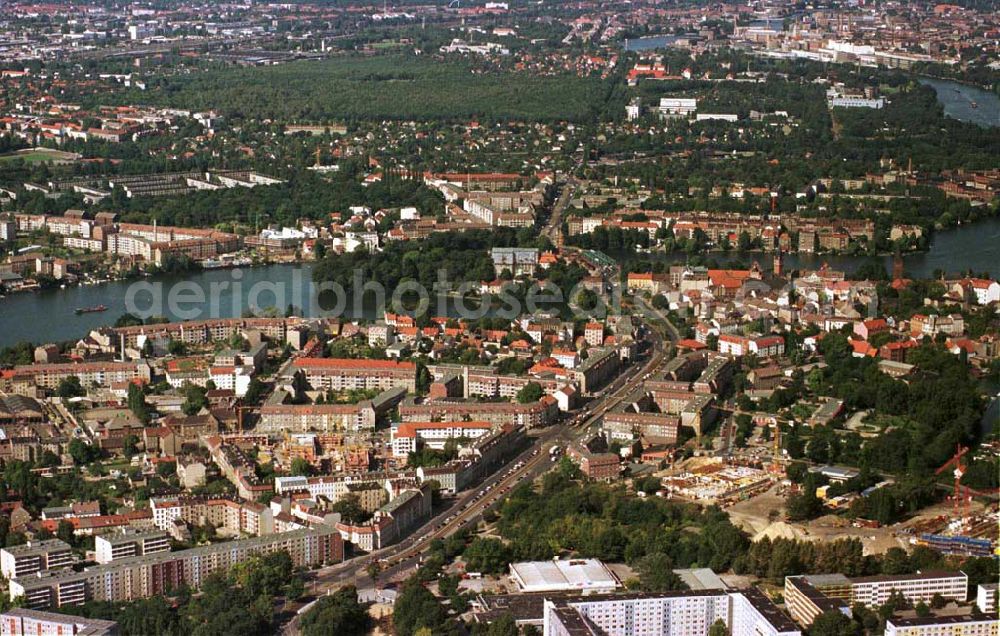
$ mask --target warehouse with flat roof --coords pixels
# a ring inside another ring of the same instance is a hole
[[[546,592],[575,591],[585,593],[608,593],[620,588],[622,584],[618,579],[601,561],[594,559],[570,559],[564,560],[524,562],[510,564],[511,576],[521,592]]]

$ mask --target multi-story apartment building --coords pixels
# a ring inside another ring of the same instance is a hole
[[[997,636],[1000,625],[999,614],[995,611],[988,614],[966,615],[933,616],[906,618],[891,618],[886,621],[885,636]]]
[[[453,493],[461,491],[480,481],[499,467],[505,458],[521,447],[525,436],[525,428],[518,426],[506,425],[474,440],[468,454],[459,459],[452,460],[443,466],[434,468],[420,467],[416,472],[418,477],[422,482],[433,480],[438,482],[443,492]]]
[[[390,544],[398,540],[420,522],[430,517],[431,511],[431,493],[429,485],[424,484],[417,488],[411,488],[404,490],[376,512],[371,520],[363,524],[338,523],[336,526],[343,540],[351,542],[356,548],[369,552]]]
[[[549,636],[574,636],[591,635],[624,636],[705,636],[716,621],[722,621],[732,634],[742,636],[798,636],[801,631],[761,593],[755,590],[743,590],[731,593],[719,590],[669,592],[656,594],[606,595],[546,598],[543,607],[544,635]]]
[[[961,571],[929,571],[915,574],[872,576],[851,579],[852,595],[852,603],[861,603],[867,606],[884,605],[894,592],[898,592],[914,604],[920,602],[929,603],[936,593],[947,599],[962,601],[967,599],[968,577]]]
[[[126,558],[170,551],[170,540],[168,534],[162,530],[146,531],[122,530],[118,532],[100,535],[95,538],[95,556],[97,563],[106,564]]]
[[[161,594],[184,585],[197,590],[206,578],[217,572],[223,572],[255,555],[287,551],[296,567],[306,567],[336,562],[343,560],[343,541],[336,529],[321,526],[313,529],[296,530],[284,533],[198,547],[176,552],[166,552],[122,559],[108,564],[91,567],[79,572],[65,570],[12,579],[9,586],[11,600],[25,597],[25,604],[32,609],[43,609],[92,601],[126,602]]]
[[[270,485],[260,480],[257,475],[255,462],[242,447],[217,436],[213,436],[204,440],[204,444],[213,460],[220,470],[223,476],[236,486],[238,495],[247,502],[255,502],[261,495],[270,491]]]
[[[777,335],[750,337],[741,336],[733,334],[723,334],[718,336],[718,348],[720,353],[739,357],[744,355],[751,354],[761,357],[770,357],[779,356],[784,353],[784,338]]]
[[[820,614],[837,611],[849,616],[851,611],[849,604],[851,593],[850,581],[846,576],[837,574],[785,577],[784,596],[786,607],[793,618],[800,624],[808,627]]]
[[[519,391],[527,384],[531,382],[538,383],[546,394],[551,395],[567,382],[557,377],[547,377],[500,375],[494,369],[485,367],[479,368],[464,367],[463,372],[463,379],[466,397],[478,397],[510,399],[514,399]]]
[[[539,250],[532,248],[494,247],[491,252],[491,257],[493,261],[495,270],[498,276],[505,270],[510,272],[513,276],[524,275],[532,276],[538,266],[539,258]]]
[[[413,400],[407,400],[398,407],[400,417],[403,422],[438,421],[485,421],[495,426],[518,425],[528,429],[544,425],[550,422],[558,413],[557,405],[552,399],[544,399],[526,404],[511,402],[483,402],[456,400],[438,400],[417,402]]]
[[[14,608],[0,615],[0,636],[118,636],[120,632],[117,622],[112,621],[18,608]]]
[[[898,593],[914,604],[921,602],[929,603],[935,595],[958,601],[965,601],[967,596],[968,577],[962,571],[930,571],[908,574],[849,578],[840,574],[809,575],[786,577],[784,589],[785,602],[793,618],[801,624],[808,627],[818,615],[834,609],[849,614],[849,606],[858,603],[870,607],[884,605],[894,593]]]
[[[279,404],[266,404],[260,408],[260,419],[254,430],[264,433],[273,434],[285,432],[332,432],[374,430],[376,423],[376,414],[371,402],[367,400],[357,404],[309,404],[301,405]]]
[[[604,325],[596,322],[589,322],[584,327],[584,338],[588,345],[592,347],[599,347],[603,345],[604,339]]]
[[[667,97],[661,97],[658,110],[661,117],[685,117],[689,116],[697,111],[697,99],[693,98]]]
[[[453,184],[468,189],[479,189],[491,191],[518,189],[527,179],[525,176],[513,173],[424,173],[424,182],[430,185],[441,183]]]
[[[413,474],[361,473],[308,477],[300,476],[276,477],[274,483],[276,495],[286,495],[307,494],[310,499],[324,498],[334,504],[349,494],[358,494],[364,509],[375,502],[364,502],[365,497],[378,498],[378,502],[373,509],[380,507],[383,503],[382,499],[397,492],[407,485],[415,484]],[[371,490],[380,491],[372,494]]]
[[[467,193],[463,200],[463,210],[485,224],[512,227],[521,227],[533,224],[535,216],[534,206],[541,203],[543,197],[540,191],[514,192],[500,192],[475,191]]]
[[[255,330],[273,341],[284,342],[287,335],[287,328],[295,324],[298,319],[272,318],[235,318],[198,321],[191,321],[115,328],[112,332],[120,336],[122,343],[115,342],[115,346],[123,345],[130,348],[137,348],[141,338],[160,338],[166,340],[174,340],[188,344],[201,344],[227,340],[235,334],[248,330]]]
[[[618,478],[621,472],[621,457],[614,453],[595,453],[590,451],[582,445],[570,445],[567,451],[567,456],[577,462],[582,473],[589,479],[608,481]]]
[[[70,566],[73,562],[70,545],[59,539],[50,539],[39,541],[32,541],[22,545],[7,547],[0,550],[0,570],[5,578],[10,579],[31,575],[36,573]]]
[[[731,608],[729,624],[731,636],[798,636],[801,632],[792,620],[775,606],[763,593],[753,587],[730,594]]]
[[[339,391],[354,389],[376,389],[384,391],[399,386],[405,387],[409,392],[416,392],[416,366],[411,362],[401,362],[390,360],[374,360],[319,358],[299,358],[293,364],[293,371],[302,370],[313,389]]]
[[[603,428],[605,434],[609,441],[618,441],[628,443],[638,438],[642,439],[644,443],[656,445],[662,444],[671,445],[677,442],[681,419],[678,415],[659,413],[643,413],[617,409],[606,414],[604,419]]]
[[[240,502],[229,499],[194,497],[155,497],[150,499],[153,524],[158,529],[168,532],[174,529],[174,522],[178,520],[194,525],[203,525],[207,523],[232,531],[257,536],[267,535],[274,532],[273,517],[270,508],[255,502]]]
[[[367,337],[369,345],[375,347],[385,347],[393,344],[395,340],[395,326],[382,321],[378,321],[368,327],[367,333]]]
[[[976,598],[976,606],[981,612],[988,613],[993,613],[997,612],[998,606],[998,583],[994,582],[993,583],[981,584],[977,585]]]
[[[452,422],[405,422],[400,424],[392,430],[391,442],[394,456],[399,457],[405,457],[411,452],[415,452],[422,444],[438,450],[442,449],[449,440],[457,440],[463,438],[474,440],[489,433],[495,427],[489,422],[450,421]]]
[[[4,217],[0,219],[0,243],[14,242],[16,240],[17,232],[17,224],[14,220]]]
[[[115,383],[141,379],[147,382],[151,379],[151,369],[145,361],[133,362],[115,362],[106,361],[100,362],[41,364],[15,366],[12,375],[32,378],[36,386],[52,390],[57,389],[61,381],[72,376],[77,376],[84,387],[94,384],[105,386]]]
[[[238,236],[213,230],[172,227],[164,227],[123,223],[118,225],[118,232],[109,234],[107,238],[108,253],[140,257],[158,264],[169,254],[181,254],[200,260],[239,249],[240,240]]]
[[[572,375],[575,382],[580,388],[580,392],[585,395],[590,395],[597,391],[617,373],[620,367],[621,361],[616,349],[608,347],[606,348],[591,348],[588,352],[588,356],[577,369],[572,371]]]

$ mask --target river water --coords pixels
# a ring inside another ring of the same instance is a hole
[[[625,51],[638,52],[668,47],[674,44],[676,41],[685,36],[671,35],[657,35],[653,36],[648,36],[626,40],[625,47]]]
[[[241,316],[246,310],[275,307],[283,312],[290,303],[309,312],[310,302],[309,284],[312,270],[310,265],[276,264],[256,268],[200,271],[184,277],[162,276],[139,281],[140,287],[132,287],[135,307],[176,320]],[[111,324],[125,312],[130,286],[137,285],[136,281],[118,281],[105,284],[11,294],[0,300],[0,347],[26,341],[37,343],[69,340],[82,337],[92,329]],[[904,256],[904,267],[908,276],[919,278],[930,277],[937,268],[951,273],[971,269],[977,272],[988,271],[994,276],[1000,275],[1000,218],[993,218],[936,233],[927,252]],[[816,269],[824,263],[851,273],[869,257],[791,254],[785,257],[785,269]],[[181,283],[198,288],[204,296],[200,301],[181,304],[180,311],[171,311],[168,294],[172,290],[182,299],[193,293],[177,286]],[[109,307],[107,312],[75,315],[75,308],[102,305]],[[163,299],[160,306],[153,305],[149,285],[160,285]],[[359,314],[369,319],[374,316],[374,308],[367,308]],[[665,256],[673,261],[684,261],[682,253]],[[740,257],[735,251],[728,255],[719,255],[721,260]],[[766,257],[759,254],[747,254],[743,260]],[[891,257],[884,257],[887,271],[891,271]],[[450,303],[445,308],[450,315],[452,309]]]
[[[927,78],[919,78],[920,82],[935,89],[938,100],[943,106],[946,115],[958,120],[977,124],[981,126],[994,127],[1000,126],[1000,97],[995,93],[952,81]]]

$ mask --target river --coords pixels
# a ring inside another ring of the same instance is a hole
[[[656,35],[652,36],[646,36],[638,38],[626,39],[625,44],[625,50],[632,52],[639,52],[672,46],[677,40],[686,36],[672,35]]]
[[[932,278],[936,269],[951,274],[959,274],[971,269],[976,273],[988,272],[995,277],[1000,273],[1000,218],[993,217],[955,228],[937,232],[933,235],[928,251],[903,254],[905,276],[912,278]],[[784,256],[782,265],[786,271],[797,269],[818,269],[825,263],[833,269],[851,274],[873,257],[863,255],[859,256],[828,254],[791,253]],[[741,253],[734,250],[730,252],[714,252],[709,255],[721,263],[732,261],[748,262],[757,259],[767,270],[772,255],[757,252]],[[636,258],[663,260],[673,263],[684,263],[686,254],[676,252],[669,254],[639,254]],[[888,273],[892,271],[892,255],[880,256]]]
[[[1000,97],[995,93],[954,81],[926,78],[919,78],[920,82],[935,89],[938,100],[943,106],[946,115],[955,119],[988,127],[995,127],[1000,126]]]
[[[248,309],[276,307],[283,311],[289,304],[309,308],[309,285],[312,269],[310,265],[275,264],[260,267],[235,270],[209,270],[197,272],[185,277],[161,276],[137,281],[143,287],[159,284],[165,295],[172,289],[183,298],[192,292],[177,288],[178,283],[192,284],[205,295],[200,302],[182,304],[179,311],[172,311],[165,297],[161,308],[151,305],[152,295],[145,290],[135,294],[135,306],[175,320],[240,316]],[[124,312],[129,289],[136,281],[117,281],[104,284],[11,294],[0,300],[0,348],[26,340],[37,343],[69,340],[83,337],[92,329],[111,324]],[[1000,218],[993,218],[935,233],[928,251],[904,256],[904,268],[908,276],[920,278],[931,277],[936,268],[952,273],[972,268],[975,272],[988,271],[994,276],[1000,275]],[[790,254],[785,257],[785,269],[815,269],[825,262],[834,268],[852,272],[869,258],[849,256]],[[102,305],[109,307],[107,312],[75,315],[75,308]],[[374,310],[368,307],[360,314],[368,318],[374,317]],[[671,254],[671,260],[683,261],[683,254]],[[766,257],[759,254],[749,254],[743,260]],[[891,257],[884,258],[887,271],[891,271]],[[738,253],[734,252],[719,259],[738,258]],[[452,303],[448,302],[446,313],[452,313]],[[276,296],[274,289],[284,293]]]

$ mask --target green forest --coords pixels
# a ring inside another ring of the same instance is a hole
[[[611,82],[573,76],[533,77],[475,73],[468,63],[405,55],[389,55],[376,57],[351,56],[313,62],[298,62],[263,68],[214,70],[195,75],[162,78],[143,93],[123,93],[123,103],[150,102],[187,109],[213,109],[230,119],[278,119],[286,121],[368,120],[372,119],[465,120],[472,118],[537,120],[541,121],[590,119],[604,108],[604,97],[611,94]]]
[[[495,228],[491,230],[473,230],[462,232],[436,233],[421,241],[402,241],[390,242],[383,251],[373,254],[362,250],[343,254],[331,254],[317,264],[313,271],[314,282],[334,282],[349,292],[353,290],[355,278],[359,273],[362,281],[377,281],[390,291],[405,281],[417,281],[427,290],[433,289],[438,280],[438,272],[444,270],[447,274],[447,280],[452,282],[493,280],[495,276],[494,267],[489,252],[491,247],[534,246],[538,240],[533,229]]]
[[[218,227],[224,230],[232,230],[234,225],[262,228],[271,223],[294,226],[299,219],[328,220],[331,212],[345,213],[349,205],[364,205],[374,209],[389,208],[411,205],[428,215],[435,213],[444,206],[442,196],[415,180],[403,180],[389,176],[365,188],[357,177],[361,167],[356,163],[345,162],[344,170],[327,180],[307,171],[294,173],[285,183],[276,185],[195,192],[181,197],[128,198],[112,196],[102,203],[103,208],[119,212],[121,221],[151,223],[155,218],[160,224],[190,227]]]

